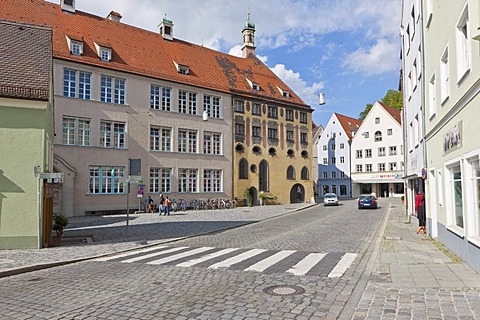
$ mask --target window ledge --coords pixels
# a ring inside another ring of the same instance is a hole
[[[468,238],[468,242],[476,247],[480,249],[480,237],[470,237],[472,238]]]
[[[447,230],[455,235],[460,238],[463,239],[465,238],[465,233],[464,229],[460,228],[456,226],[449,226],[448,225]]]

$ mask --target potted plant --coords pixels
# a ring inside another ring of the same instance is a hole
[[[251,193],[249,189],[247,188],[246,190],[245,188],[244,195],[245,200],[246,198],[247,206],[251,207],[252,205],[253,207],[253,201]]]
[[[61,213],[55,213],[53,217],[53,226],[52,228],[55,233],[55,234],[52,238],[54,247],[55,246],[59,246],[61,244],[61,240],[63,235],[63,231],[66,226],[67,226],[69,222],[65,215]]]
[[[401,199],[402,204],[404,204],[405,196],[403,195],[402,194]]]

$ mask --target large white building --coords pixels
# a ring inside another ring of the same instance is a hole
[[[391,107],[376,101],[358,130],[357,134],[353,137],[351,146],[352,188],[352,194],[354,198],[362,194],[373,194],[379,197],[400,196],[404,194],[403,173],[403,147],[402,143],[403,139],[403,132],[401,124],[401,119],[399,111]]]
[[[317,143],[318,155],[318,176],[319,195],[322,199],[324,194],[330,192],[335,193],[339,197],[347,198],[352,197],[350,171],[350,144],[352,138],[355,134],[363,121],[336,113],[333,113],[330,119],[324,129]]]
[[[423,84],[425,75],[423,71],[423,32],[421,14],[421,2],[417,0],[404,0],[402,8],[402,21],[401,25],[402,45],[402,75],[403,111],[404,149],[404,160],[405,166],[404,177],[406,189],[405,191],[407,211],[410,216],[415,213],[415,195],[424,190],[424,181],[422,177],[426,167],[424,131],[424,88]],[[435,81],[435,77],[429,79],[429,81]]]
[[[425,98],[425,137],[427,153],[427,177],[426,200],[428,205],[427,214],[427,231],[431,236],[436,238],[477,271],[480,271],[480,139],[480,127],[479,123],[480,115],[480,33],[478,29],[480,22],[480,12],[479,1],[461,0],[423,1],[424,5],[420,19],[423,23],[424,46]]]

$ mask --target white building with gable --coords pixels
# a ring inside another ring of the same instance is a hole
[[[404,167],[403,158],[403,133],[400,112],[395,109],[380,102],[376,101],[360,127],[357,134],[353,137],[351,146],[352,190],[352,196],[357,197],[362,194],[373,194],[378,197],[401,196],[404,192],[404,184],[402,179]]]

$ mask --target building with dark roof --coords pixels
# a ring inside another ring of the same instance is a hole
[[[55,107],[54,169],[65,174],[61,195],[61,210],[69,215],[82,215],[87,213],[124,211],[126,186],[124,182],[129,174],[129,159],[140,159],[144,196],[151,194],[156,201],[159,194],[168,194],[170,198],[191,200],[195,199],[244,197],[247,188],[254,195],[263,191],[275,196],[280,203],[310,200],[312,194],[311,165],[311,109],[256,56],[254,38],[255,26],[249,17],[243,28],[243,57],[236,57],[174,38],[174,21],[162,18],[158,33],[123,24],[120,13],[112,12],[104,18],[76,10],[74,1],[61,0],[59,5],[40,0],[20,1],[2,1],[1,19],[47,26],[53,29],[53,63]],[[239,178],[246,162],[249,173],[247,178]],[[287,179],[287,170],[304,173]],[[137,205],[136,191],[128,198]]]
[[[0,177],[0,249],[39,248],[49,244],[52,224],[52,211],[53,205],[52,192],[53,188],[52,179],[43,180],[42,174],[53,172],[53,138],[54,132],[53,121],[52,86],[52,33],[50,29],[21,23],[16,23],[0,20]]]

